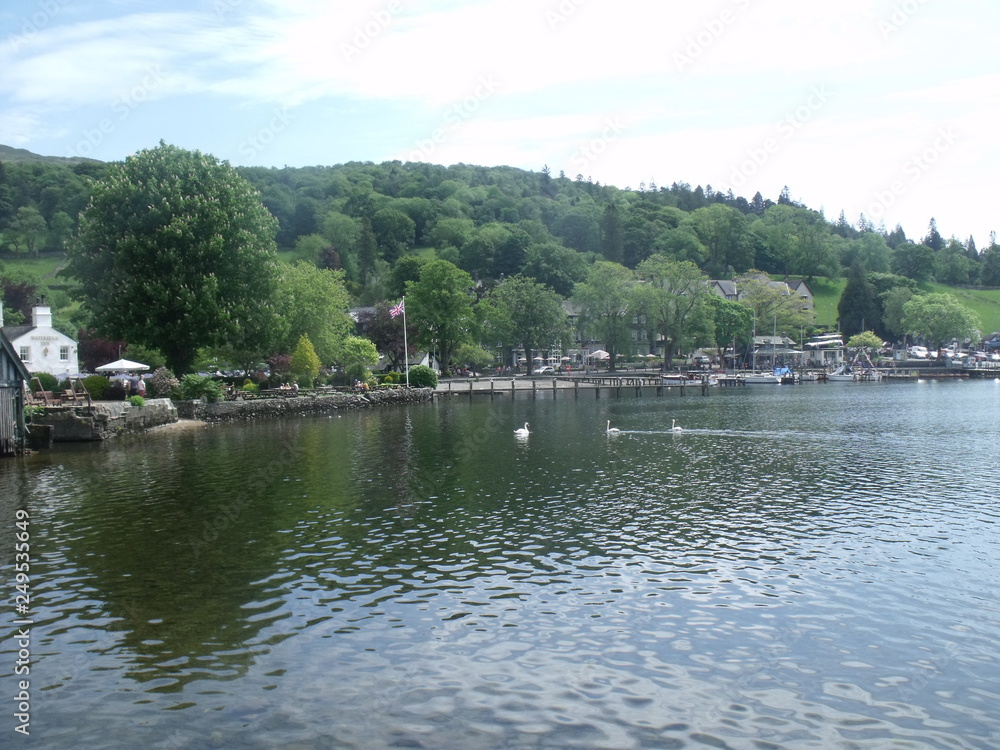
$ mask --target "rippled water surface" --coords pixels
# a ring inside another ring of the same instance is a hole
[[[467,399],[321,418],[170,430],[103,446],[72,446],[0,464],[4,524],[0,552],[12,593],[13,509],[29,510],[32,536],[31,738],[13,734],[14,646],[8,613],[0,657],[3,745],[56,748],[1000,748],[1000,548],[996,474],[1000,441],[1000,384],[992,382],[911,384],[817,384],[720,389],[707,396]],[[532,424],[527,440],[512,432],[526,420]],[[623,433],[605,434],[607,419]]]

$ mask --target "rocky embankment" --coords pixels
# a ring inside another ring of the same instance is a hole
[[[428,388],[396,388],[363,393],[336,392],[325,394],[311,394],[272,398],[258,398],[210,403],[202,401],[183,401],[177,403],[177,415],[183,419],[192,419],[208,422],[226,422],[278,417],[303,416],[376,406],[427,402],[433,400],[433,390]]]

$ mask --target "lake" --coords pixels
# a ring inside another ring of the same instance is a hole
[[[1000,414],[1000,381],[922,382],[715,388],[710,395],[495,398],[454,396],[429,405],[358,411],[335,416],[156,431],[142,438],[73,446],[0,462],[4,524],[0,546],[10,601],[14,602],[15,513],[30,523],[30,608],[21,615],[6,607],[0,654],[3,747],[56,748],[743,748],[1000,748],[1000,513],[996,499]],[[16,676],[18,617],[30,618],[30,676]],[[30,738],[15,734],[19,679],[30,679]],[[606,435],[607,419],[623,432]],[[528,438],[513,434],[527,420]]]

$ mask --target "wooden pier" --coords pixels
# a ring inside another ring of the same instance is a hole
[[[580,398],[581,394],[588,396],[592,393],[596,399],[600,399],[603,393],[619,397],[626,393],[633,393],[637,397],[648,395],[662,396],[672,390],[683,396],[692,391],[707,396],[711,387],[707,377],[700,379],[679,379],[675,381],[665,380],[658,374],[634,374],[617,376],[613,375],[540,378],[530,377],[497,377],[462,380],[448,379],[440,381],[435,392],[436,396],[453,395],[503,397],[529,396],[533,398],[543,396]]]

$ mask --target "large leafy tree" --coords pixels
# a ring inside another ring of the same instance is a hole
[[[94,185],[92,198],[81,219],[79,240],[69,251],[68,273],[79,280],[78,294],[95,327],[105,336],[123,339],[162,351],[174,372],[188,372],[200,347],[239,342],[246,348],[265,343],[272,328],[272,304],[277,264],[274,241],[278,226],[248,182],[226,163],[206,154],[183,150],[162,142],[155,148],[142,151],[109,170],[105,178]]]
[[[738,272],[746,269],[753,264],[755,255],[755,239],[750,232],[745,217],[736,209],[720,204],[715,204],[693,211],[690,218],[691,225],[707,252],[707,271],[714,278],[722,278],[730,268]]]
[[[656,332],[662,342],[665,365],[669,365],[676,349],[694,344],[699,336],[712,329],[712,312],[708,305],[708,298],[712,293],[706,283],[707,278],[694,262],[676,260],[656,253],[640,263],[637,269],[638,276],[646,283],[639,284],[635,290],[637,297],[643,300],[647,327]]]
[[[752,334],[753,322],[753,313],[749,308],[735,301],[725,299],[720,296],[713,294],[709,298],[709,304],[713,311],[713,317],[716,347],[721,355],[729,345],[733,344],[735,357],[735,344],[738,341],[748,345]]]
[[[562,307],[560,296],[546,286],[530,278],[522,276],[513,276],[505,279],[492,290],[484,302],[485,332],[486,339],[491,343],[495,342],[508,349],[519,345],[523,347],[530,372],[534,352],[560,342],[567,332],[568,318]]]
[[[349,313],[350,299],[344,283],[344,272],[318,268],[311,264],[301,261],[281,268],[277,286],[276,303],[279,320],[277,328],[277,346],[287,352],[292,350],[303,334],[307,335],[322,364],[329,364],[337,360],[337,356],[344,339],[353,332],[354,325]]]
[[[752,310],[757,332],[792,330],[796,331],[812,322],[812,312],[803,298],[790,290],[785,283],[771,281],[766,275],[752,269],[734,280],[739,296],[739,302]]]
[[[591,268],[587,280],[576,285],[573,296],[574,301],[580,305],[582,323],[604,347],[609,354],[609,365],[612,372],[616,367],[616,361],[620,355],[627,352],[631,345],[632,298],[635,281],[633,273],[622,265],[605,261],[597,261]]]
[[[961,341],[968,339],[978,340],[980,336],[980,322],[975,312],[963,305],[951,294],[926,294],[914,296],[903,307],[903,323],[908,333],[922,337],[937,349],[954,339]]]
[[[588,267],[585,257],[577,251],[552,242],[531,245],[528,249],[523,272],[550,287],[559,294],[565,297],[570,295],[575,284],[587,277]]]
[[[430,349],[436,348],[442,367],[447,368],[453,353],[458,345],[470,339],[474,321],[472,303],[474,298],[472,277],[448,261],[434,260],[422,266],[419,280],[407,282],[406,315],[419,332],[417,343]]]
[[[45,219],[38,209],[33,206],[23,206],[18,208],[7,234],[13,242],[16,250],[23,247],[27,253],[38,254],[39,245],[43,242],[48,228]]]

